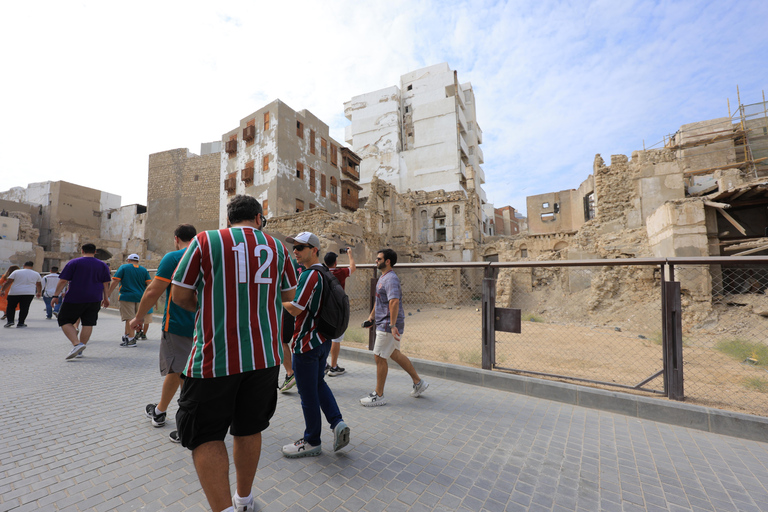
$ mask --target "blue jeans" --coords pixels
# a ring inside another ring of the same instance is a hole
[[[320,346],[302,354],[292,354],[293,358],[292,363],[298,391],[300,396],[305,423],[304,440],[313,447],[321,444],[321,434],[322,426],[321,409],[332,429],[343,419],[334,396],[324,379],[325,366],[332,342],[328,340]]]
[[[52,311],[58,314],[61,304],[61,300],[58,301],[56,306],[52,310],[51,302],[53,297],[43,296],[43,298],[46,308],[46,317],[51,319],[52,315]]]

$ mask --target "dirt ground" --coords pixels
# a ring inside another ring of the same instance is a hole
[[[537,321],[523,321],[521,334],[497,333],[496,368],[502,372],[502,368],[568,376],[633,387],[662,370],[662,347],[658,328],[645,332],[629,331],[614,327],[546,323]],[[744,364],[714,349],[705,332],[698,340],[694,334],[684,337],[683,353],[685,402],[768,417],[768,393],[761,391],[760,382],[768,383],[768,371],[765,367]],[[419,307],[410,304],[405,307],[408,314],[401,348],[405,354],[413,357],[476,367],[481,367],[481,314],[477,307],[468,306],[449,309],[430,306]],[[344,342],[367,346],[367,330],[359,327],[368,313],[354,311]],[[666,399],[652,392],[581,382],[560,378],[554,380],[634,393]],[[663,391],[663,379],[660,375],[642,386],[650,390]],[[655,318],[648,324],[656,325],[659,321]],[[633,322],[634,328],[641,322]]]

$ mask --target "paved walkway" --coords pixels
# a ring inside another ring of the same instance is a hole
[[[658,511],[768,511],[768,445],[434,378],[428,391],[421,399],[409,398],[410,383],[403,371],[392,369],[387,388],[388,406],[363,409],[356,400],[374,388],[375,366],[348,362],[346,374],[329,380],[351,431],[351,445],[339,453],[325,452],[319,457],[287,461],[280,454],[280,446],[301,437],[303,421],[296,391],[280,396],[277,412],[266,434],[254,491],[262,510],[393,511],[407,510]],[[142,412],[146,404],[158,400],[161,382],[157,368],[158,322],[150,330],[149,340],[132,349],[118,347],[122,326],[117,316],[104,312],[83,360],[64,361],[69,346],[54,323],[43,318],[42,302],[34,301],[28,329],[0,329],[0,511],[54,510],[81,511],[208,511],[188,451],[168,440],[176,408],[173,403],[166,428],[153,428]],[[324,448],[333,441],[329,430],[324,433]]]

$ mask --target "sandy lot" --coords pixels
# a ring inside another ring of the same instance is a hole
[[[645,332],[618,331],[613,328],[523,321],[521,334],[497,333],[496,366],[499,371],[503,368],[555,374],[629,386],[635,386],[662,369],[662,349],[659,331]],[[685,340],[683,351],[685,402],[764,416],[768,416],[768,394],[749,382],[768,382],[768,372],[764,366],[747,365],[715,350],[710,339],[696,339],[689,336]],[[405,310],[409,312],[401,348],[407,356],[477,367],[481,367],[481,313],[471,306],[449,309],[407,304]],[[367,331],[359,327],[368,312],[353,312],[345,343],[367,345]],[[653,390],[663,390],[663,381],[661,375],[643,386]],[[590,384],[555,378],[561,381],[617,390],[612,386]],[[619,390],[659,397],[653,393],[622,388]]]

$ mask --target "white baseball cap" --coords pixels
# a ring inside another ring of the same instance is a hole
[[[129,261],[139,261],[140,259],[138,254],[134,253],[133,253],[129,255],[127,259]]]
[[[319,248],[320,244],[319,238],[314,234],[310,232],[302,232],[292,237],[287,237],[286,241],[291,244],[308,244],[314,247]]]

